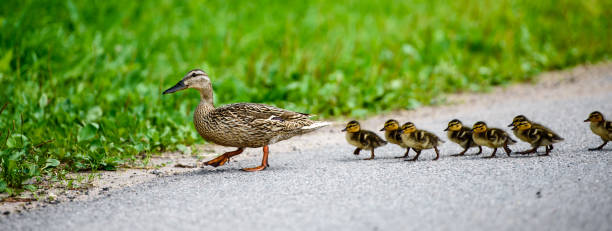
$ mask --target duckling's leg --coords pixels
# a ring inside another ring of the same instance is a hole
[[[439,151],[435,145],[434,147],[433,147],[436,154],[436,157],[433,159],[434,161],[439,159]]]
[[[538,148],[537,146],[533,148],[525,151],[519,152],[518,152],[519,154],[523,154],[523,155],[537,152],[537,148]],[[546,147],[547,149],[548,151],[548,146]]]
[[[238,148],[236,151],[228,152],[225,153],[212,160],[205,162],[204,165],[209,165],[215,167],[221,166],[227,163],[230,159],[230,157],[240,154],[244,151],[244,148]]]
[[[505,147],[503,147],[507,155],[507,156],[511,156],[509,155],[513,152],[512,151],[508,146],[507,144],[505,145],[503,146]]]
[[[450,156],[462,156],[466,153],[469,148],[469,146],[465,147],[463,151],[457,154],[453,154]]]
[[[608,142],[609,141],[604,141],[604,142],[601,146],[594,148],[587,149],[590,151],[601,150]]]
[[[251,168],[244,168],[241,170],[249,172],[259,171],[263,170],[269,166],[268,164],[268,160],[269,148],[267,145],[263,147],[263,154],[262,163],[260,166]]]
[[[360,148],[356,148],[353,153],[355,155],[359,155],[361,150],[363,149]]]
[[[375,155],[374,152],[374,148],[372,148],[371,151],[371,157],[364,159],[365,160],[370,160],[374,159]]]
[[[403,156],[395,157],[396,158],[405,158],[409,156],[410,147],[408,147],[404,155]]]
[[[494,148],[493,152],[492,152],[491,156],[482,157],[485,158],[494,158],[496,154],[497,148]]]
[[[479,150],[478,153],[474,154],[476,155],[480,155],[482,152],[482,146],[478,146]]]
[[[554,149],[554,148],[552,144],[548,146],[551,151]]]
[[[414,149],[416,153],[417,153],[415,157],[411,159],[407,159],[404,161],[416,161],[418,158],[421,152],[421,150],[415,149]]]
[[[547,146],[546,145],[546,150],[545,154],[542,155],[544,156],[548,156],[550,153],[551,150],[553,150],[548,147],[551,145]]]

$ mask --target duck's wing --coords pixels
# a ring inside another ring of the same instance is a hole
[[[542,135],[546,136],[546,135],[543,129],[537,128],[532,128],[527,130],[526,135],[530,142],[528,143],[533,143],[540,142]]]
[[[565,139],[563,138],[554,132],[550,129],[546,128],[542,128],[542,132],[544,136],[548,139],[552,141],[562,141]]]
[[[430,140],[430,142],[436,146],[440,143],[444,143],[445,141],[439,138],[438,136],[431,132],[427,131],[423,131],[425,136]]]
[[[264,104],[248,103],[236,103],[223,106],[216,109],[215,110],[214,116],[223,118],[225,120],[234,122],[238,126],[246,126],[271,131],[294,130],[311,125],[316,121],[314,121],[309,119],[309,114],[303,113],[295,112]]]
[[[604,127],[608,132],[610,135],[612,132],[612,121],[604,121]]]
[[[511,138],[506,132],[500,129],[496,129],[495,128],[487,130],[487,139],[491,142],[495,144],[500,144],[504,143],[506,139],[508,140],[508,144],[513,144],[517,142]]]
[[[387,144],[387,142],[375,133],[370,131],[364,130],[362,130],[361,133],[360,138],[360,142],[361,142],[367,146],[376,147],[378,147]]]
[[[457,132],[456,137],[461,140],[468,140],[472,138],[472,133],[471,129],[466,127],[462,127],[462,129],[458,131]]]

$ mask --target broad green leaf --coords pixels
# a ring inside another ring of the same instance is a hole
[[[40,98],[39,101],[39,105],[42,109],[43,108],[48,104],[48,98],[46,94],[44,93],[43,93]]]
[[[91,122],[99,120],[102,117],[103,113],[102,108],[98,106],[96,106],[92,108],[88,111],[86,118],[88,122]]]
[[[46,163],[43,169],[45,169],[49,167],[57,167],[60,163],[60,161],[56,159],[50,158],[46,160]]]
[[[27,137],[21,134],[12,134],[7,140],[6,144],[8,148],[21,148],[25,146],[29,143],[29,141]]]
[[[79,142],[91,140],[91,139],[95,138],[98,129],[93,125],[95,124],[90,123],[80,129],[77,138]]]

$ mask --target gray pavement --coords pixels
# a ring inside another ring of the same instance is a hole
[[[507,157],[502,150],[495,159],[483,159],[471,150],[465,157],[449,157],[460,150],[458,146],[448,141],[441,147],[442,157],[437,161],[431,161],[435,154],[426,150],[418,162],[407,162],[392,158],[403,153],[400,147],[389,145],[377,150],[377,159],[370,161],[362,161],[369,155],[352,156],[352,147],[345,143],[338,145],[317,144],[312,147],[300,147],[295,151],[279,153],[271,145],[270,168],[265,171],[253,173],[238,171],[243,167],[252,167],[260,162],[259,154],[245,160],[235,161],[216,169],[206,167],[191,173],[159,178],[154,181],[112,192],[106,196],[92,201],[57,204],[21,214],[0,217],[0,230],[612,230],[612,143],[602,151],[588,152],[586,148],[598,146],[602,141],[590,132],[587,123],[582,122],[595,108],[612,118],[612,91],[560,99],[552,98],[504,102],[478,109],[467,107],[450,114],[436,115],[412,119],[417,126],[434,132],[447,140],[442,130],[449,120],[456,117],[471,125],[475,120],[486,120],[490,126],[505,128],[515,114],[521,113],[556,130],[566,141],[557,145],[550,157],[524,156]],[[522,143],[510,147],[514,150],[525,150],[529,145]],[[336,139],[343,140],[345,136],[338,131]],[[484,148],[484,155],[490,155],[491,149]],[[250,150],[251,154],[261,150]]]

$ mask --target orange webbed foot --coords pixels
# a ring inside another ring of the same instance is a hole
[[[267,168],[267,166],[265,165],[260,165],[260,166],[249,168],[244,168],[241,170],[248,172],[254,172],[263,170]]]
[[[221,155],[214,159],[206,162],[203,164],[215,167],[218,167],[223,165],[229,162],[230,158],[225,155]]]

